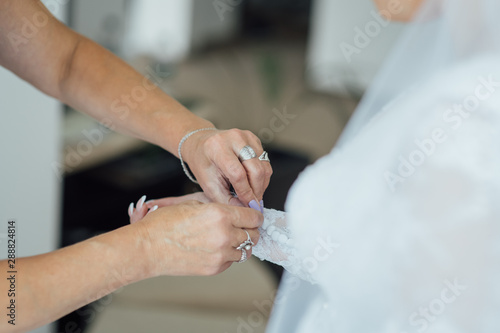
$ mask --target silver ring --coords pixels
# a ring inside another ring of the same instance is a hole
[[[238,156],[240,160],[240,161],[244,161],[257,157],[257,156],[253,148],[247,145],[248,146],[244,146],[240,151]]]
[[[265,150],[259,157],[258,159],[261,161],[271,162],[270,161],[270,160],[268,156],[268,154]]]
[[[246,240],[242,243],[235,249],[239,250],[251,250],[252,246],[254,246],[255,245],[251,239],[251,238],[248,232],[244,229],[241,229],[246,232],[247,236],[247,240]]]
[[[241,249],[242,253],[241,259],[236,263],[242,263],[246,261],[247,261],[247,254],[245,249]]]

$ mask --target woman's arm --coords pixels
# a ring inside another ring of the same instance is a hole
[[[149,260],[147,256],[147,239],[140,228],[124,227],[77,244],[49,253],[32,257],[16,259],[16,278],[15,305],[17,309],[15,325],[9,324],[7,316],[0,321],[0,332],[25,332],[51,322],[80,307],[108,294],[125,285],[151,276]],[[11,282],[3,277],[0,281],[0,290],[5,291],[0,294],[1,304],[9,304],[7,292]],[[8,272],[7,259],[1,262],[2,272]]]
[[[94,42],[70,29],[53,17],[39,0],[8,1],[0,0],[0,64],[10,70],[42,91],[93,117],[112,129],[153,143],[176,155],[179,142],[184,135],[197,129],[214,127],[212,123],[194,115],[174,99],[167,95],[148,78],[141,75],[116,56]],[[259,139],[249,131],[232,130],[228,131],[209,131],[197,133],[188,139],[183,146],[183,156],[204,189],[211,198],[220,202],[229,203],[232,199],[229,189],[231,183],[245,206],[252,200],[259,202],[268,184],[272,170],[269,163],[263,163],[257,159],[246,161],[244,166],[237,158],[238,151],[246,145],[251,145],[259,155],[263,151]]]
[[[204,204],[192,201],[179,205],[159,209],[149,214],[139,222],[129,225],[57,251],[32,257],[16,259],[17,280],[15,300],[18,311],[15,326],[8,323],[8,318],[4,315],[0,323],[0,332],[24,332],[51,322],[72,311],[112,292],[121,287],[140,280],[161,275],[213,275],[222,272],[241,257],[241,252],[235,248],[248,237],[242,228],[248,231],[253,241],[257,244],[259,237],[257,229],[262,224],[262,215],[253,209],[214,204]],[[7,306],[9,302],[8,293],[10,281],[3,277],[0,281],[0,304]],[[1,264],[3,272],[8,272],[8,263],[5,259]]]

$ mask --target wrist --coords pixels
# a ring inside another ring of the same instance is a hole
[[[155,276],[153,275],[153,264],[151,258],[150,243],[149,238],[144,229],[139,222],[132,225],[128,225],[99,236],[94,239],[94,246],[100,248],[100,252],[108,263],[109,269],[114,271],[110,276],[112,285],[117,288]]]
[[[182,153],[182,157],[183,161],[191,166],[195,163],[198,153],[206,140],[211,136],[218,131],[215,127],[205,127],[190,132],[186,134],[183,139],[185,140],[182,144],[179,151]],[[189,137],[185,136],[189,135]]]

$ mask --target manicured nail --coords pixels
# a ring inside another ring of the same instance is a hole
[[[264,208],[264,203],[262,199],[260,202],[261,212],[264,213],[264,210],[263,212]]]
[[[156,205],[152,207],[150,211],[151,212],[152,212],[158,209],[158,205]]]
[[[156,201],[153,199],[151,200],[149,200],[144,203],[147,205],[151,204],[153,201]]]
[[[259,205],[256,200],[252,200],[249,204],[249,207],[258,211],[261,211],[261,207]]]
[[[131,203],[130,204],[128,208],[128,214],[130,218],[133,212],[134,204],[133,202]]]
[[[146,195],[143,195],[139,200],[137,204],[137,209],[141,209],[146,199]]]

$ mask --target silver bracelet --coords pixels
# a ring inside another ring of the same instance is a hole
[[[188,170],[184,161],[183,160],[181,152],[181,148],[183,144],[190,136],[194,134],[202,131],[213,130],[218,130],[215,128],[201,128],[203,129],[198,129],[190,132],[183,137],[180,142],[178,148],[178,154],[181,164],[183,170],[185,174],[193,183],[198,184],[199,184],[195,178],[194,177]]]

